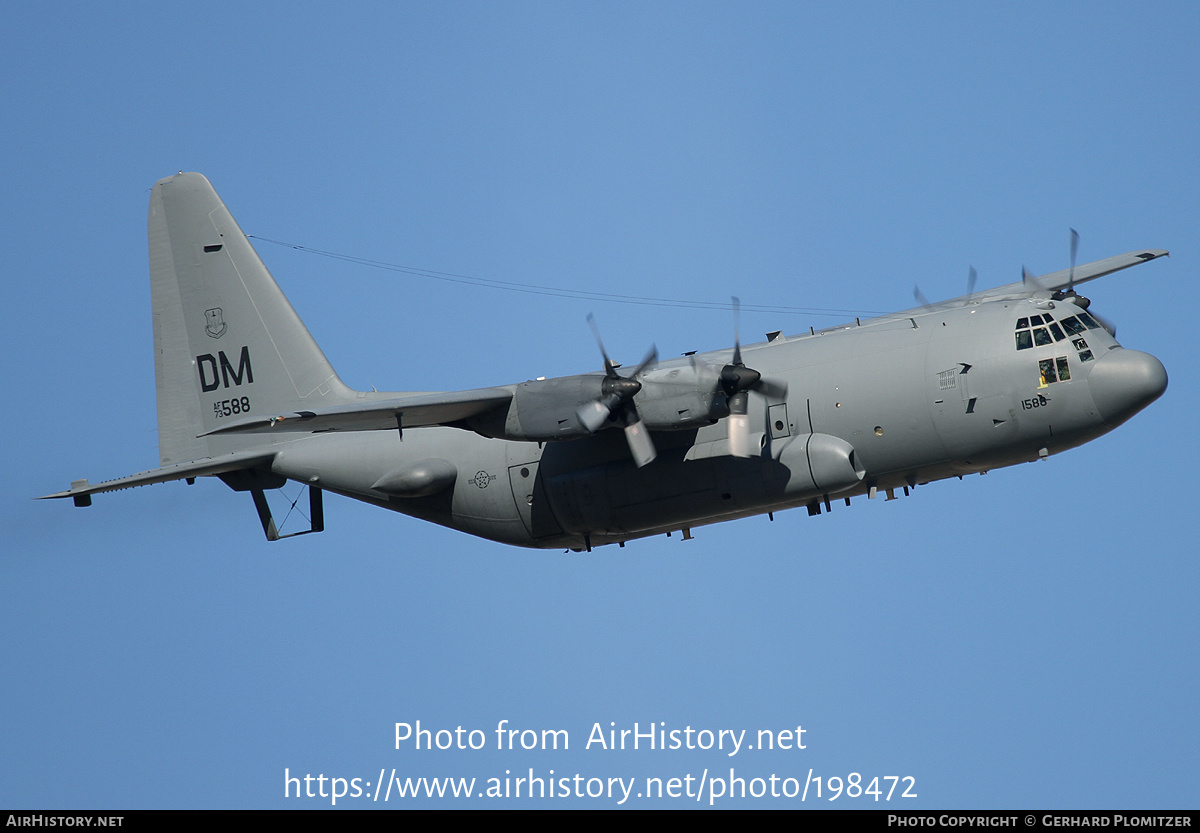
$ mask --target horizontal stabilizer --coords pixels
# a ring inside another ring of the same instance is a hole
[[[508,404],[512,400],[513,392],[498,387],[457,392],[416,394],[362,403],[280,414],[233,421],[205,434],[252,433],[289,431],[302,432],[388,430],[452,424]]]
[[[79,499],[94,494],[183,479],[221,474],[253,468],[269,466],[275,456],[274,451],[265,453],[261,451],[242,452],[160,468],[96,484],[88,484],[86,480],[74,482],[69,490],[42,496],[35,499],[76,498],[77,505],[87,505]]]

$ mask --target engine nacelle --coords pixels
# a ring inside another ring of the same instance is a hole
[[[547,379],[532,380],[512,386],[513,394],[508,409],[490,419],[476,418],[468,421],[469,427],[485,436],[508,439],[541,442],[570,439],[588,436],[592,433],[580,422],[577,413],[580,406],[601,398],[605,375],[597,373]]]
[[[634,400],[643,421],[651,430],[676,430],[699,427],[710,424],[729,415],[727,398],[720,385],[720,367],[703,363],[698,363],[683,367],[657,369],[646,373],[640,378],[642,389]]]
[[[506,411],[470,418],[466,425],[484,436],[514,440],[546,442],[586,437],[593,433],[578,418],[580,408],[605,399],[605,374],[594,373],[548,379],[532,380],[512,386],[513,396]],[[720,385],[721,367],[703,362],[684,366],[652,369],[636,377],[641,389],[631,399],[647,429],[658,431],[670,431],[702,427],[730,415],[728,400]],[[621,382],[632,385],[634,380],[621,376]]]

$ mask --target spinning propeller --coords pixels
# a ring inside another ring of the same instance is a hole
[[[1070,232],[1070,268],[1067,295],[1075,295],[1073,286],[1075,265],[1079,239],[1079,233],[1071,227]]]
[[[1066,300],[1083,310],[1088,310],[1091,303],[1089,298],[1078,295],[1074,288],[1074,275],[1079,238],[1078,232],[1073,227],[1070,231],[1070,264],[1068,278],[1068,285],[1065,291],[1059,290],[1049,297],[1053,300]],[[1116,332],[1115,324],[1106,318],[1093,311],[1089,313],[1115,338]]]
[[[604,360],[605,376],[601,388],[601,398],[583,404],[575,411],[579,422],[590,432],[595,432],[610,418],[619,417],[624,425],[625,436],[635,463],[639,468],[648,464],[656,458],[656,450],[633,401],[634,396],[643,388],[637,378],[657,357],[656,348],[652,345],[642,362],[630,377],[622,377],[615,371],[618,365],[609,358],[593,315],[589,314],[587,319]]]
[[[628,376],[618,375],[616,364],[608,355],[594,317],[590,314],[587,319],[603,358],[605,376],[601,383],[599,398],[582,403],[575,411],[576,418],[587,431],[594,433],[610,421],[622,424],[631,454],[638,468],[656,459],[657,453],[634,399],[644,386],[638,378],[657,358],[657,350],[652,346],[638,367]],[[732,362],[721,367],[717,375],[717,386],[725,395],[728,408],[728,438],[731,455],[739,457],[752,457],[748,414],[750,393],[755,392],[770,397],[782,399],[787,395],[787,384],[764,378],[760,372],[745,365],[742,359],[740,340],[740,301],[735,296],[732,300],[735,323],[735,340]]]
[[[733,296],[732,301],[735,323],[735,343],[732,363],[724,366],[720,372],[719,383],[722,391],[726,394],[730,413],[728,420],[728,434],[730,453],[734,456],[743,458],[752,456],[748,415],[749,394],[752,390],[766,395],[781,398],[786,396],[787,389],[786,384],[762,378],[761,373],[744,365],[740,348],[740,300]]]
[[[968,305],[973,301],[977,277],[977,270],[971,265],[968,273],[966,294],[963,297],[963,306]],[[914,285],[913,294],[916,301],[924,308],[928,310],[933,306],[928,299],[920,289],[918,285]]]

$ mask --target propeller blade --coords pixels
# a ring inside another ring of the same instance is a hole
[[[740,300],[734,295],[731,299],[734,314],[735,338],[732,362],[721,369],[718,384],[727,397],[729,414],[726,418],[729,444],[731,455],[745,458],[753,456],[754,451],[751,447],[751,435],[748,415],[750,390],[769,397],[784,399],[787,394],[787,384],[783,382],[764,378],[759,371],[744,366],[740,345]],[[918,299],[927,304],[922,297]]]
[[[1068,288],[1068,293],[1073,293],[1073,278],[1079,239],[1079,233],[1071,227],[1070,232],[1070,266]]]
[[[968,301],[973,297],[977,280],[977,271],[973,266],[969,266],[969,271],[967,285],[967,292],[966,294]]]
[[[729,425],[729,438],[730,454],[735,457],[742,458],[751,458],[749,422],[748,415],[731,416],[727,418]]]
[[[602,388],[603,398],[584,403],[576,409],[576,418],[591,432],[595,432],[623,402],[629,402],[632,408],[632,398],[641,388],[641,384],[635,380],[618,376],[603,381]]]
[[[599,429],[610,416],[611,410],[604,401],[594,400],[581,405],[576,411],[576,416],[579,421],[589,432],[593,433]]]
[[[1089,314],[1096,319],[1099,324],[1115,338],[1116,336],[1116,325],[1109,319],[1100,315],[1094,311],[1089,310]]]
[[[735,344],[732,364],[736,366],[742,365],[740,346],[740,301],[738,297],[732,295],[731,299],[734,316],[735,336]]]
[[[751,456],[749,419],[747,414],[748,410],[748,391],[741,390],[729,398],[730,415],[727,419],[728,425],[728,437],[731,456],[746,458]]]
[[[634,396],[641,390],[642,384],[637,379],[658,357],[656,346],[652,344],[645,356],[632,375],[626,377],[617,373],[617,365],[608,355],[593,314],[588,314],[587,319],[604,361],[605,377],[601,386],[602,398],[581,404],[574,412],[580,424],[592,433],[600,430],[619,408],[625,423],[624,431],[631,454],[637,467],[642,467],[653,461],[657,455],[654,445],[633,401]]]
[[[636,412],[634,412],[635,421],[625,427],[625,435],[632,456],[637,467],[640,468],[652,462],[656,457],[656,451],[648,431],[640,418],[636,417]]]
[[[615,376],[616,364],[612,362],[608,355],[604,346],[598,326],[592,313],[588,313],[587,319],[603,358],[606,375],[611,378]]]
[[[748,392],[742,389],[730,397],[728,402],[731,415],[740,416],[745,416],[748,412]]]
[[[634,372],[633,377],[636,377],[642,374],[646,367],[656,361],[658,357],[656,345],[652,344],[643,360],[642,361]]]
[[[757,392],[761,393],[766,396],[779,399],[786,399],[788,388],[786,382],[770,379],[763,377],[753,389]]]
[[[929,301],[917,285],[914,285],[913,294],[916,301],[923,307],[927,308],[931,306]]]
[[[1023,265],[1022,270],[1022,281],[1033,296],[1042,293],[1049,296],[1049,290],[1041,283],[1039,279],[1030,272]]]

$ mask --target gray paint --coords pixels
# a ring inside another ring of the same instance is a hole
[[[1067,293],[1068,270],[902,313],[741,348],[742,363],[765,380],[748,393],[748,457],[731,456],[728,395],[719,386],[723,368],[737,361],[733,349],[647,364],[637,372],[636,413],[650,430],[657,458],[637,468],[616,418],[592,433],[576,414],[602,396],[603,372],[450,393],[352,391],[342,383],[207,180],[197,173],[160,180],[151,194],[149,233],[162,468],[94,486],[77,480],[69,490],[48,496],[88,504],[92,494],[174,479],[217,475],[233,487],[261,491],[282,477],[501,542],[525,546],[584,548],[801,506],[815,513],[833,497],[871,496],[936,480],[1037,459],[1085,443],[1122,423],[1165,391],[1167,372],[1154,356],[1122,348],[1104,329],[1087,329],[1088,362],[1070,338],[1023,351],[1014,346],[1017,319],[1050,313],[1057,321],[1080,312],[1087,302]],[[1167,254],[1146,249],[1074,268],[1075,285]],[[1039,362],[1065,360],[1070,379],[1047,382]]]

